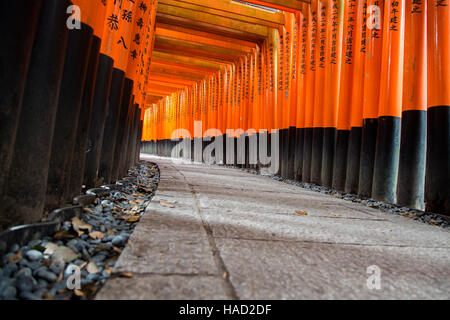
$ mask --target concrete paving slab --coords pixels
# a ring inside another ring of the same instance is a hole
[[[96,298],[98,300],[224,300],[228,299],[221,289],[221,281],[217,277],[199,276],[167,275],[139,275],[132,278],[117,278],[108,281]]]
[[[145,156],[142,158],[158,163],[161,170],[161,181],[156,195],[131,237],[128,245],[120,257],[116,266],[117,271],[132,272],[139,281],[128,279],[111,279],[97,297],[104,299],[115,298],[210,299],[215,297],[233,299],[419,299],[450,299],[450,234],[445,230],[323,194],[231,168],[198,164],[188,164],[172,159]],[[367,267],[377,265],[381,271],[381,290],[368,290],[367,285]],[[114,290],[128,285],[131,289],[119,294]],[[307,215],[297,214],[297,210],[306,211]],[[181,289],[193,286],[193,291]]]

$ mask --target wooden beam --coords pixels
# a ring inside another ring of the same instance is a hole
[[[284,25],[285,20],[283,14],[278,13],[272,15],[272,21],[268,20],[260,19],[261,13],[270,14],[270,12],[268,12],[247,6],[240,6],[224,1],[199,1],[203,4],[200,5],[198,0],[159,0],[159,4],[164,4],[176,7],[188,9],[210,14],[231,19],[237,21],[264,26],[271,28],[277,28],[281,25]],[[238,11],[250,11],[252,14],[247,13],[247,15],[241,13]],[[282,17],[281,19],[273,19],[273,16]],[[222,10],[224,7],[230,10]],[[234,10],[230,9],[234,7]]]
[[[303,3],[311,4],[311,0],[244,0],[242,1],[246,2],[279,10],[292,12],[299,11]]]
[[[205,76],[216,73],[216,71],[215,70],[199,68],[200,67],[186,66],[181,65],[171,62],[166,62],[162,61],[152,60],[152,66],[157,67],[168,67],[174,69],[172,70],[177,70],[185,72],[190,72],[196,74],[204,75]]]
[[[189,80],[194,81],[200,81],[204,79],[204,76],[199,75],[194,73],[178,71],[179,70],[173,70],[173,68],[167,67],[157,67],[151,66],[150,71],[151,74],[162,76],[167,76],[172,78]]]
[[[211,25],[215,25],[248,33],[260,36],[264,38],[268,36],[268,28],[264,26],[261,26],[234,20],[227,18],[222,17],[207,13],[199,12],[192,10],[183,8],[175,7],[163,4],[158,4],[157,12],[159,13],[191,20],[206,23]]]
[[[196,81],[179,79],[166,76],[160,76],[152,74],[150,74],[148,79],[150,80],[148,81],[159,81],[172,83],[177,84],[182,84],[188,86],[190,86],[196,83]]]
[[[254,42],[241,40],[236,38],[223,36],[214,33],[210,33],[206,32],[174,25],[157,22],[156,28],[159,28],[169,30],[173,30],[181,33],[198,36],[206,38],[218,40],[226,42],[232,42],[235,44],[252,48],[256,48],[257,44]]]
[[[236,62],[238,57],[236,56],[231,56],[226,54],[222,54],[214,52],[208,51],[208,49],[198,48],[192,48],[185,46],[174,47],[173,43],[171,43],[160,41],[155,41],[155,50],[161,52],[169,53],[174,54],[179,54],[184,56],[193,57],[200,57],[204,59],[208,59],[209,61],[230,62]]]
[[[156,17],[157,19],[157,23],[161,23],[178,26],[195,30],[199,31],[203,31],[207,30],[209,33],[237,39],[246,41],[248,42],[261,43],[267,38],[258,35],[247,33],[243,31],[227,28],[215,25],[183,18],[169,15],[161,13],[157,13]]]
[[[223,48],[230,49],[242,52],[249,53],[252,51],[252,48],[233,43],[234,42],[212,39],[209,37],[200,36],[198,35],[188,34],[174,30],[165,29],[157,26],[156,31],[156,35],[162,37],[176,39],[188,42],[193,42],[203,44],[210,46],[214,46]]]
[[[208,69],[219,71],[219,70],[227,65],[225,63],[213,62],[202,59],[196,58],[191,58],[183,56],[176,54],[172,54],[156,51],[154,51],[152,57],[152,61],[158,61],[171,62],[176,63],[180,65],[193,66]]]

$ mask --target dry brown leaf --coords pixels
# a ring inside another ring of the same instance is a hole
[[[84,208],[84,211],[90,213],[91,214],[95,214],[95,211],[90,208]]]
[[[52,237],[57,240],[62,240],[73,239],[77,237],[75,233],[74,232],[62,230],[58,232]]]
[[[109,236],[113,236],[116,234],[110,229],[108,229],[107,234]]]
[[[17,253],[8,257],[8,262],[11,264],[16,264],[20,262],[21,261],[23,256],[22,257],[22,252],[20,249]]]
[[[125,278],[132,278],[133,276],[133,274],[129,272],[123,272],[116,274],[120,277]]]
[[[107,265],[106,264],[104,271],[109,275],[111,275],[112,271],[112,269]]]
[[[308,215],[308,213],[306,211],[298,210],[297,209],[296,213],[302,215]]]
[[[224,272],[223,277],[223,279],[226,279],[228,277],[228,273],[226,272]]]
[[[119,254],[123,253],[122,252],[119,248],[115,247],[113,247],[113,251],[114,251]]]
[[[90,233],[92,230],[92,225],[90,225],[81,220],[77,217],[74,217],[72,220],[72,225],[74,229],[74,230],[79,231],[86,230]]]
[[[103,235],[105,234],[99,231],[94,231],[89,234],[89,235],[91,238],[95,240],[99,239],[103,239],[105,235]]]
[[[170,208],[174,208],[176,207],[172,204],[170,204],[166,202],[161,200],[160,203],[160,205]]]
[[[140,216],[138,215],[134,216],[133,216],[126,220],[126,222],[131,223],[138,222],[140,220]]]
[[[52,260],[56,263],[61,263],[63,262],[68,263],[78,258],[79,255],[69,248],[64,246],[59,246],[54,252],[52,256]]]
[[[75,295],[79,297],[82,297],[86,295],[80,290],[76,289],[75,289],[74,292]]]
[[[90,261],[87,265],[86,269],[90,274],[94,274],[99,272],[99,269],[97,265],[94,261]]]

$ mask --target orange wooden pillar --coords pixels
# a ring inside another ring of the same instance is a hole
[[[347,165],[345,188],[346,193],[356,194],[358,192],[359,180],[359,173],[363,124],[363,108],[364,86],[365,79],[364,74],[366,49],[367,19],[366,21],[367,7],[367,0],[358,0],[356,7],[357,14],[356,18],[354,52],[353,85],[351,99],[350,130],[350,134],[348,150]]]
[[[297,64],[298,73],[297,80],[297,106],[298,104],[296,119],[296,140],[295,149],[294,172],[294,179],[298,181],[302,181],[303,157],[303,149],[305,126],[305,115],[306,93],[306,83],[307,67],[306,63],[307,55],[308,20],[308,5],[303,4],[298,18],[299,22],[299,35],[297,59],[298,59]]]
[[[374,0],[367,0],[367,18],[365,57],[363,112],[363,127],[359,176],[358,194],[366,197],[370,197],[372,193],[373,175],[375,156],[377,131],[378,129],[378,114],[380,86],[383,37],[383,21],[384,1]]]
[[[307,72],[306,89],[305,118],[305,127],[303,151],[303,157],[302,180],[305,182],[310,182],[311,178],[312,145],[314,121],[314,104],[315,94],[314,90],[315,86],[316,68],[317,40],[318,26],[317,1],[312,1],[308,8],[308,33],[307,56],[307,60],[306,62],[308,70]]]
[[[324,127],[323,123],[324,117],[324,98],[326,93],[321,92],[325,86],[325,81],[327,41],[327,7],[329,3],[329,0],[317,0],[317,10],[318,24],[316,50],[316,66],[317,68],[315,80],[315,86],[314,113],[311,164],[311,183],[321,185],[322,161],[322,157],[324,133]]]
[[[431,1],[427,1],[428,20],[427,24],[428,30],[427,48],[428,58],[428,118],[427,153],[425,195],[426,211],[437,212],[450,216],[450,101],[450,40],[449,36],[450,32],[450,4],[448,0],[439,0]]]
[[[405,7],[406,12],[405,31],[405,46],[403,88],[402,116],[400,154],[397,194],[397,204],[422,210],[424,210],[424,189],[426,152],[427,86],[427,62],[426,5],[425,1],[416,2],[407,0]]]
[[[356,18],[357,0],[345,0],[344,9],[344,21],[342,47],[341,75],[339,101],[339,107],[337,129],[336,152],[335,150],[333,169],[333,188],[337,190],[344,191],[346,178],[348,153],[348,148],[350,136],[351,100],[352,96],[353,84],[354,54]]]
[[[378,118],[378,127],[374,171],[374,177],[372,189],[372,198],[384,201],[390,203],[396,203],[396,192],[398,173],[398,167],[400,144],[401,115],[402,103],[403,77],[403,71],[405,16],[405,0],[399,1],[389,1],[385,3],[384,13],[383,38],[383,53],[381,71],[380,96]]]
[[[322,164],[321,181],[322,185],[329,188],[333,187],[332,186],[334,156],[336,147],[337,131],[337,124],[339,103],[340,85],[342,50],[342,44],[344,9],[343,2],[336,0],[328,0],[327,15],[327,30],[326,73],[325,83],[323,125],[324,129],[323,136]]]

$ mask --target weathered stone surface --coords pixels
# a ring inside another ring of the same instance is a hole
[[[117,278],[108,281],[97,296],[96,300],[108,300],[110,299],[119,300],[129,299],[136,300],[223,300],[227,298],[222,289],[220,279],[216,277],[206,276],[159,275],[149,275],[147,276],[138,276],[131,278]]]
[[[146,157],[160,166],[161,178],[158,192],[129,241],[116,266],[117,271],[134,273],[131,279],[117,278],[109,279],[97,298],[102,299],[213,299],[217,298],[268,299],[450,299],[450,293],[450,233],[442,229],[337,198],[231,168],[193,164],[185,164],[165,158]],[[381,290],[370,290],[366,284],[371,275],[366,271],[369,266],[378,266],[381,272]],[[295,211],[306,211],[306,216]]]

